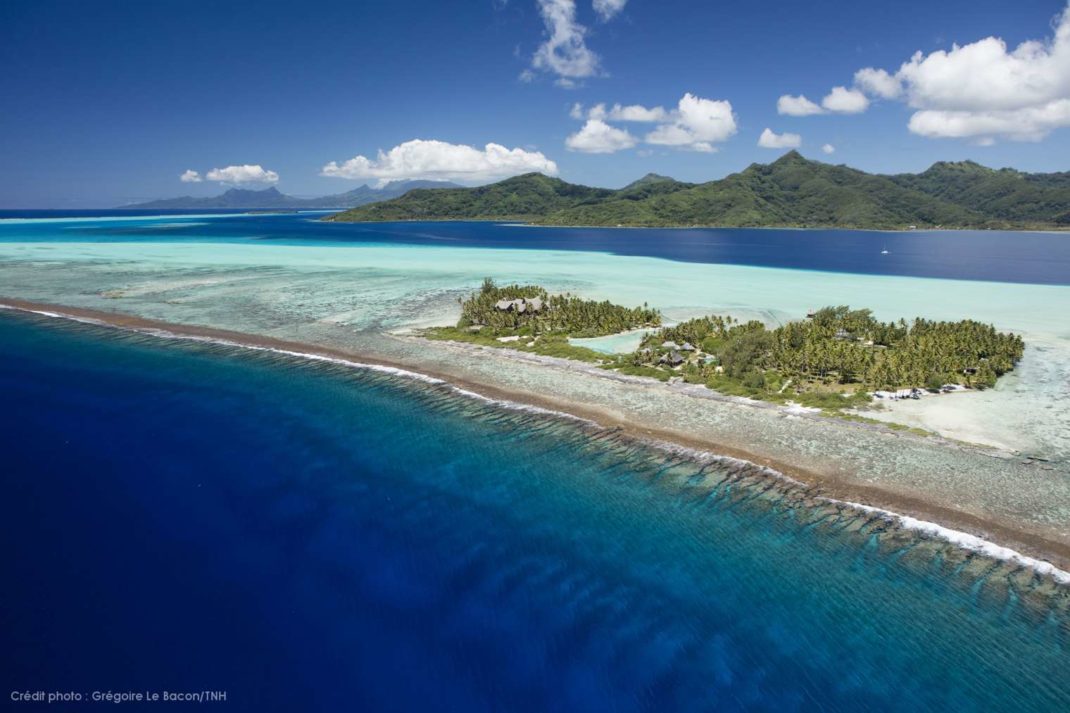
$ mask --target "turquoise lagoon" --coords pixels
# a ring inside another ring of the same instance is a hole
[[[858,270],[870,270],[880,258],[877,241],[901,261],[901,272],[945,272],[963,248],[948,241],[983,241],[970,255],[971,264],[985,264],[985,248],[994,268],[965,270],[991,276],[1006,275],[1005,281],[969,280],[724,264],[540,247],[547,233],[559,244],[569,230],[471,224],[364,226],[326,226],[307,216],[166,216],[155,219],[0,222],[1,294],[129,311],[145,316],[301,338],[313,323],[345,325],[356,342],[366,333],[446,323],[456,318],[456,301],[485,277],[534,283],[628,304],[650,303],[673,321],[715,311],[775,323],[802,318],[809,308],[844,303],[872,308],[880,318],[980,319],[1024,335],[1029,345],[1021,367],[992,391],[933,398],[866,415],[921,426],[964,441],[984,443],[1058,460],[1070,459],[1070,285],[1070,236],[1025,234],[1042,242],[1028,244],[1019,234],[851,233],[844,231],[750,231],[751,239],[773,260],[798,241],[835,241],[835,256],[847,252]],[[594,343],[610,351],[627,348],[634,337],[616,337]],[[659,241],[700,231],[653,231]],[[1064,274],[1064,284],[1022,284],[1032,275],[1049,282]],[[604,229],[597,234],[634,236],[645,231]],[[804,265],[819,250],[793,248]],[[919,246],[926,239],[935,247],[928,261]],[[726,231],[733,246],[748,231]],[[575,231],[581,241],[592,231]]]

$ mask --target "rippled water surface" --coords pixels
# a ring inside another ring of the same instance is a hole
[[[1066,594],[1031,572],[895,530],[883,519],[814,501],[806,490],[734,462],[688,460],[577,422],[498,407],[460,396],[451,388],[285,357],[188,344],[0,313],[0,382],[5,496],[0,502],[5,593],[0,619],[5,636],[3,679],[8,688],[227,689],[229,708],[240,710],[900,710],[1052,711],[1070,708],[1070,618]]]

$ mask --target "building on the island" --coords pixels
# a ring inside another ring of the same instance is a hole
[[[835,333],[834,338],[838,340],[844,341],[853,340],[853,335],[846,330],[841,328]]]
[[[514,311],[521,314],[528,312],[536,312],[541,311],[543,304],[541,298],[533,298],[529,300],[521,298],[510,300],[500,300],[495,303],[495,308],[500,311]]]
[[[679,352],[675,350],[661,356],[659,362],[674,367],[678,366],[686,362],[686,358]]]
[[[680,350],[686,352],[692,352],[697,350],[693,345],[688,342],[684,342],[683,346],[680,346]]]
[[[662,348],[673,350],[677,350],[681,347],[673,341],[669,340],[662,343]]]

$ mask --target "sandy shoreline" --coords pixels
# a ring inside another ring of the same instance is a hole
[[[969,545],[971,536],[998,545],[986,553],[1045,571],[1044,562],[1064,571],[1053,573],[1057,579],[1066,580],[1070,571],[1070,542],[1032,531],[1009,518],[1000,518],[996,513],[984,518],[945,504],[844,478],[834,471],[824,472],[805,468],[762,454],[759,449],[743,449],[673,428],[636,423],[611,410],[548,395],[501,388],[438,371],[418,363],[384,360],[354,351],[215,328],[185,325],[104,311],[0,297],[0,308],[69,319],[149,334],[201,340],[309,357],[346,361],[356,366],[377,367],[441,381],[482,398],[539,408],[584,419],[656,446],[676,446],[707,454],[743,460],[775,471],[812,489],[812,497],[884,511],[891,518],[898,517],[902,526],[926,532],[983,552],[986,548]],[[931,523],[950,530],[940,535],[926,527]],[[844,423],[845,435],[860,424]],[[1006,556],[1000,555],[1000,546],[1010,548]]]

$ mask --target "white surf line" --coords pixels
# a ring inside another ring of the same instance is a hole
[[[47,317],[72,321],[81,323],[123,329],[102,320],[86,317],[81,317],[73,315],[13,306],[11,305],[0,303],[0,309],[19,312],[30,313]]]
[[[355,361],[313,353],[254,345],[226,339],[183,334],[156,328],[127,327],[110,323],[103,320],[15,306],[0,303],[0,309],[30,313],[51,318],[62,319],[162,338],[199,342],[279,354],[316,361],[330,363],[402,377],[430,384],[446,386],[459,395],[513,410],[556,416],[605,428],[600,423],[568,413],[543,408],[508,400],[491,398],[463,388],[444,380],[414,371],[382,365]],[[888,510],[853,502],[827,497],[817,498],[833,504],[846,506],[868,514],[876,514],[906,529],[932,536],[969,551],[973,551],[998,560],[1013,562],[1029,568],[1041,575],[1051,576],[1054,581],[1063,585],[1070,585],[1070,573],[1046,561],[1031,557],[977,536]],[[687,456],[700,462],[712,461],[748,465],[765,474],[802,487],[806,485],[774,469],[742,459],[693,448],[654,438],[637,438],[640,442],[670,453]]]
[[[809,488],[807,484],[775,469],[752,462],[745,459],[713,452],[679,444],[665,440],[642,436],[628,436],[646,446],[666,452],[671,455],[684,458],[703,465],[715,463],[739,466],[746,466],[754,469],[760,474],[802,488]]]
[[[1050,576],[1059,584],[1070,585],[1070,572],[1061,569],[1046,561],[1030,557],[1010,548],[1004,547],[983,538],[964,532],[945,527],[929,521],[922,520],[888,510],[853,502],[824,497],[821,499],[833,504],[844,505],[864,513],[879,515],[905,529],[922,533],[950,543],[963,549],[979,553],[993,559],[1012,562],[1029,568],[1042,575]]]
[[[328,363],[405,378],[424,383],[445,386],[458,395],[492,405],[517,411],[557,417],[602,428],[603,426],[595,421],[569,413],[504,399],[492,398],[456,385],[448,381],[419,372],[386,365],[362,362],[310,352],[271,347],[217,337],[180,333],[161,328],[118,325],[105,320],[49,311],[9,305],[0,303],[0,309],[34,314],[51,318],[66,320],[161,338],[196,342],[277,354],[308,360]]]
[[[147,335],[167,339],[172,339],[225,346],[256,351],[275,353],[315,361],[331,363],[408,378],[426,383],[448,385],[447,381],[417,372],[384,365],[360,362],[315,353],[269,347],[222,338],[180,333],[153,327],[142,327],[118,325],[104,320],[49,311],[15,306],[0,303],[0,309],[22,312],[109,328],[127,332]]]
[[[597,422],[571,413],[541,407],[510,400],[489,397],[453,384],[449,384],[451,390],[459,395],[503,408],[524,412],[561,418],[601,428],[606,428]]]

